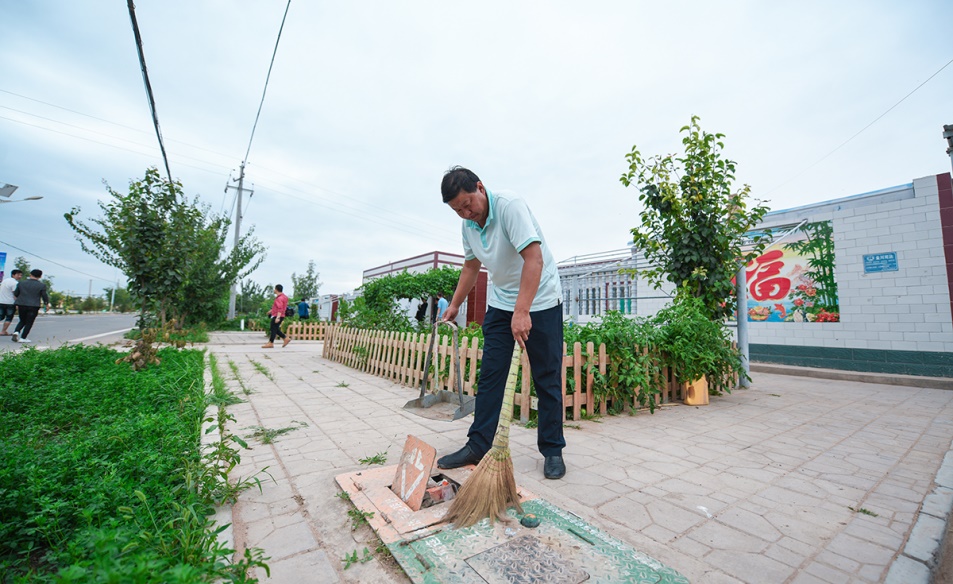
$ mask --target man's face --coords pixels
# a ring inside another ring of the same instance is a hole
[[[462,218],[473,221],[483,226],[488,216],[488,200],[485,189],[481,182],[478,182],[476,191],[469,193],[462,191],[447,204]]]
[[[20,280],[22,277],[22,273],[17,273],[19,274],[14,274],[12,277],[17,280]]]
[[[281,292],[277,289],[274,289],[273,291],[275,295],[277,295]]]

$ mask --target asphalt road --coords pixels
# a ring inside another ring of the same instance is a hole
[[[135,326],[138,314],[77,314],[65,315],[45,314],[41,311],[34,324],[30,336],[31,344],[14,343],[9,336],[0,337],[0,352],[21,349],[28,346],[45,347],[57,347],[67,343],[112,344],[121,341],[124,333]],[[18,317],[15,317],[8,331],[12,333],[18,322]]]

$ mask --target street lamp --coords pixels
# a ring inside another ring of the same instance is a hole
[[[23,199],[13,200],[6,200],[0,199],[0,204],[6,203],[10,203],[28,201],[39,200],[43,198],[42,196],[31,196]]]
[[[5,184],[0,189],[0,197],[5,197],[7,199],[0,198],[0,203],[7,203],[27,201],[38,200],[44,198],[41,196],[32,196],[16,200],[8,200],[17,189],[17,185]]]

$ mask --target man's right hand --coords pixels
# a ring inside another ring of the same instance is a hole
[[[455,320],[458,313],[459,307],[455,306],[451,304],[445,310],[440,320],[442,322],[447,322]]]

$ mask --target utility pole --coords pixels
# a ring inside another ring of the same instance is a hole
[[[225,191],[232,189],[237,189],[237,199],[234,238],[233,245],[235,249],[239,245],[242,214],[242,196],[245,189],[243,187],[245,162],[243,162],[240,167],[239,179],[231,181],[239,183],[237,187],[226,185]],[[235,314],[237,291],[237,281],[233,281],[231,287],[227,319],[235,319]],[[248,190],[250,196],[253,195],[254,190]]]
[[[950,156],[951,160],[951,165],[953,165],[953,125],[943,125],[943,137],[948,141],[948,147],[945,152]]]

